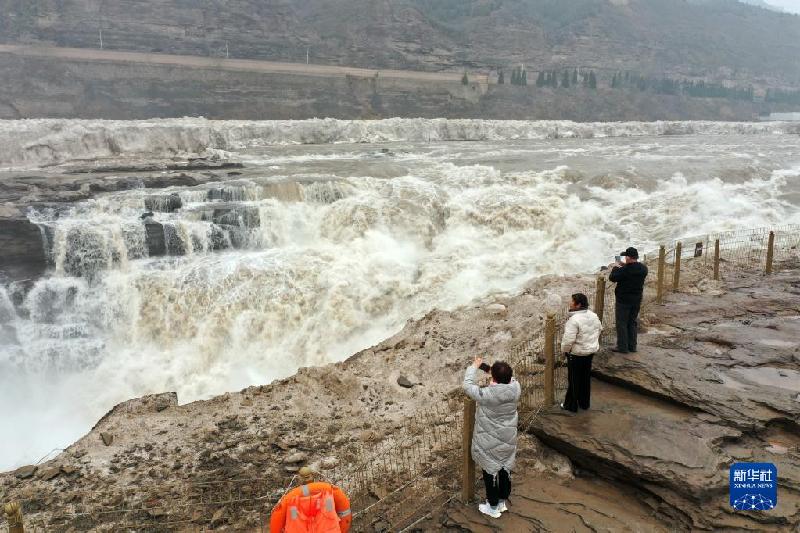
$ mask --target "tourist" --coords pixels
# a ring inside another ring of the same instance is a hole
[[[648,271],[646,266],[638,262],[638,251],[634,248],[630,247],[621,253],[619,260],[610,273],[609,279],[617,284],[615,289],[616,309],[615,314],[617,338],[617,346],[611,350],[618,353],[637,352],[638,319],[645,281]]]
[[[569,317],[564,327],[561,349],[567,359],[568,367],[568,385],[565,398],[560,408],[573,412],[577,412],[579,407],[583,409],[590,409],[590,387],[591,369],[593,357],[599,348],[599,339],[602,328],[601,322],[596,314],[590,310],[587,296],[581,293],[572,295],[569,307]]]
[[[352,518],[349,499],[340,488],[325,482],[314,481],[314,472],[308,467],[302,467],[298,473],[301,485],[287,492],[280,500],[273,510],[270,519],[270,531],[274,533],[284,532],[311,531],[329,533],[347,533],[351,527]]]
[[[473,364],[465,370],[464,389],[467,395],[477,403],[475,423],[471,449],[472,457],[482,470],[488,502],[479,504],[479,511],[493,518],[499,518],[503,512],[507,510],[507,503],[511,490],[510,474],[514,465],[516,450],[518,414],[517,405],[521,392],[520,384],[512,378],[513,370],[506,362],[496,361],[491,367],[484,365],[481,358],[476,358]],[[491,373],[491,382],[489,386],[483,387],[478,386],[476,373],[481,368]]]

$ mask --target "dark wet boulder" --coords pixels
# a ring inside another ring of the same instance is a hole
[[[163,224],[150,220],[145,223],[146,239],[149,255],[153,257],[166,255],[167,251]]]
[[[212,216],[212,221],[216,224],[226,226],[234,226],[248,228],[256,228],[260,226],[261,222],[259,209],[253,206],[239,205],[234,204],[214,209]]]
[[[47,264],[43,234],[39,227],[31,222],[19,210],[0,208],[0,260],[0,271],[4,272],[9,278],[16,279],[40,276],[46,268]]]
[[[183,205],[181,197],[176,192],[171,194],[158,194],[147,196],[145,199],[145,207],[148,211],[170,213],[181,209]]]

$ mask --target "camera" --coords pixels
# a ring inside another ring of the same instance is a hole
[[[481,363],[481,366],[480,364],[479,369],[484,371],[486,373],[490,373],[491,369],[491,367],[486,363]]]

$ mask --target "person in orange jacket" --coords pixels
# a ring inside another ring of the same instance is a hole
[[[340,488],[325,482],[314,482],[314,473],[310,468],[304,467],[298,472],[302,485],[291,490],[284,495],[273,510],[270,519],[270,533],[347,533],[351,527],[352,517],[349,500]]]

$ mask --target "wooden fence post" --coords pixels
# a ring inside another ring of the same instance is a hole
[[[659,251],[658,267],[657,280],[657,292],[656,299],[657,303],[662,303],[663,299],[664,289],[666,250],[665,245],[661,245]]]
[[[476,405],[475,401],[466,397],[464,401],[462,447],[463,460],[462,469],[462,502],[467,504],[474,500],[475,492],[475,464],[471,455],[471,446],[475,420]]]
[[[554,378],[555,356],[555,316],[552,314],[548,314],[545,326],[545,344],[544,348],[545,356],[545,381],[544,385],[545,405],[546,409],[552,406],[555,402],[555,389]]]
[[[720,240],[716,238],[715,242],[714,261],[713,269],[714,275],[714,280],[717,281],[719,280],[720,254]]]
[[[774,245],[775,235],[773,231],[770,231],[769,236],[767,252],[766,265],[765,271],[767,275],[772,274],[773,270],[774,249]]]
[[[24,533],[24,525],[21,505],[15,501],[4,505],[4,511],[8,525],[8,533]]]
[[[680,279],[681,260],[682,250],[682,242],[677,242],[675,250],[674,272],[673,279],[673,291],[677,291],[679,287]]]
[[[596,284],[596,292],[595,297],[594,308],[595,312],[600,320],[601,324],[603,320],[604,314],[605,292],[606,286],[606,281],[605,276],[601,275],[597,277]]]

